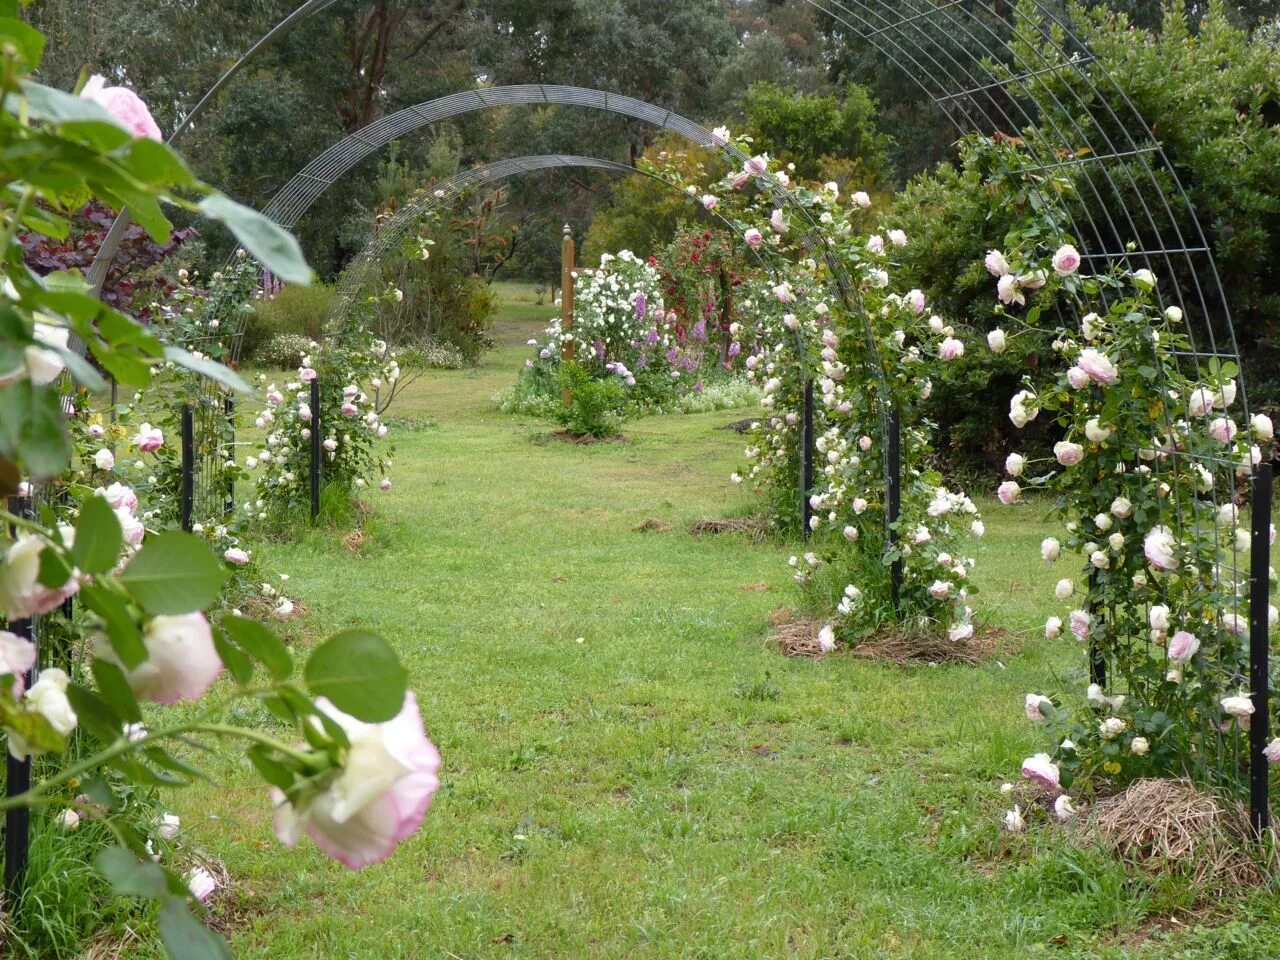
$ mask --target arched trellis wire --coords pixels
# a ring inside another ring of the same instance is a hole
[[[1063,224],[1076,239],[1087,263],[1150,269],[1160,280],[1155,293],[1159,307],[1179,307],[1191,349],[1177,351],[1177,363],[1196,381],[1214,361],[1239,365],[1239,352],[1225,293],[1204,229],[1170,159],[1126,92],[1095,58],[1064,17],[1046,4],[980,0],[803,0],[847,34],[848,42],[872,46],[924,91],[959,134],[1025,134],[1026,163],[1005,172],[1015,175],[1063,174],[1074,181],[1082,202],[1069,202],[1063,209]],[[1257,709],[1248,761],[1255,825],[1266,823],[1267,766],[1260,753],[1266,737],[1268,702],[1265,547],[1266,518],[1255,518],[1253,658],[1248,676],[1233,662],[1215,664],[1228,682],[1252,690]],[[1237,737],[1225,738],[1213,718],[1205,718],[1205,742],[1216,747],[1216,757],[1201,757],[1210,780],[1229,767],[1240,770],[1246,762]],[[1194,468],[1193,456],[1174,449],[1159,467],[1173,475]],[[1095,680],[1106,680],[1106,660],[1096,650],[1091,668]],[[1260,494],[1270,488],[1261,471],[1255,474],[1255,504],[1270,502]],[[1250,417],[1243,375],[1238,390],[1245,423]],[[1235,570],[1247,566],[1234,542],[1228,545]],[[1176,414],[1165,405],[1165,426],[1171,432]],[[1212,495],[1221,503],[1234,495],[1219,489]],[[1224,460],[1203,465],[1225,467]]]
[[[640,120],[679,135],[694,144],[718,154],[737,166],[745,164],[749,157],[731,143],[726,143],[704,127],[667,109],[625,95],[581,87],[549,84],[526,84],[467,90],[409,107],[375,121],[325,150],[311,161],[272,198],[263,213],[291,230],[325,191],[365,158],[387,146],[391,141],[429,125],[467,113],[506,106],[561,106],[595,109]],[[807,227],[802,243],[807,252],[823,259],[831,274],[834,293],[854,316],[862,316],[860,297],[843,264],[828,245],[825,235],[808,211],[771,175],[755,177],[756,185],[770,196],[775,205],[795,213]],[[864,325],[868,349],[883,374],[883,361],[868,321]]]
[[[1088,261],[1147,267],[1163,279],[1156,292],[1161,306],[1180,306],[1192,348],[1177,358],[1198,379],[1207,360],[1239,361],[1234,332],[1212,251],[1173,166],[1124,91],[1096,62],[1082,41],[1053,9],[1033,0],[1020,10],[1005,0],[804,0],[861,43],[877,48],[919,85],[960,133],[1025,130],[1040,123],[1040,138],[1027,140],[1029,162],[1011,174],[1070,173],[1089,203],[1065,210],[1065,219]],[[316,196],[359,161],[390,140],[433,121],[486,106],[545,103],[597,107],[659,124],[707,147],[719,147],[702,128],[657,107],[614,94],[546,85],[471,91],[395,113],[356,133],[315,160],[278,196],[268,211],[287,226],[295,223]],[[1048,24],[1063,40],[1047,55],[1034,43],[1015,48],[1015,35],[1049,41]],[[855,295],[839,262],[824,255],[847,304]],[[295,21],[330,6],[332,0],[310,0],[286,19]],[[1174,472],[1189,466],[1176,450],[1161,467]],[[786,206],[785,191],[767,179],[760,185]],[[1261,738],[1255,736],[1253,762],[1256,782]],[[1248,417],[1247,397],[1241,376],[1241,406]],[[1261,694],[1265,717],[1265,693],[1253,682],[1255,699]],[[1053,83],[1054,78],[1069,80],[1060,90]],[[452,100],[453,113],[437,109]]]
[[[619,162],[600,158],[560,154],[550,154],[509,158],[463,171],[441,182],[399,209],[394,214],[345,270],[338,285],[338,297],[330,313],[330,321],[341,317],[361,291],[367,288],[383,258],[398,246],[408,233],[436,208],[447,206],[472,189],[512,177],[559,169],[597,169],[621,175],[640,175],[677,188],[659,175]],[[765,271],[777,277],[779,271],[760,250],[746,246],[747,250]],[[734,232],[734,224],[716,211],[706,211],[700,210],[730,232]]]

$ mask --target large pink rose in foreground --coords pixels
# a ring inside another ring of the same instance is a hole
[[[50,544],[42,536],[21,532],[0,560],[0,615],[10,621],[26,619],[52,610],[78,591],[80,584],[79,578],[74,574],[58,588],[44,587],[39,581],[40,555]],[[69,527],[62,527],[63,543],[70,547],[75,531]]]
[[[104,78],[99,75],[93,75],[79,94],[104,108],[119,124],[128,130],[137,138],[147,138],[162,142],[164,137],[145,103],[130,89],[123,87],[108,87]]]
[[[1176,570],[1180,564],[1176,553],[1177,545],[1172,530],[1166,526],[1160,525],[1151,529],[1144,538],[1144,554],[1151,565],[1158,570],[1165,571]]]
[[[323,792],[303,798],[296,808],[279,789],[273,789],[275,831],[281,842],[292,849],[303,831],[327,854],[355,870],[387,858],[398,844],[416,832],[438,787],[439,753],[425,734],[415,696],[409,692],[400,713],[388,723],[366,724],[340,711],[324,698],[319,698],[316,705],[341,726],[351,741],[346,766]]]
[[[1060,792],[1060,772],[1058,766],[1054,764],[1047,753],[1039,753],[1024,760],[1022,766],[1022,773],[1024,777],[1039,785],[1048,792],[1055,793]]]

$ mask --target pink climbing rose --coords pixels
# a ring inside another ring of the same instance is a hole
[[[1057,250],[1052,259],[1052,267],[1058,275],[1064,277],[1074,274],[1079,268],[1081,261],[1080,253],[1074,246],[1067,244]]]
[[[153,617],[144,630],[142,639],[148,658],[135,668],[125,670],[128,681],[136,696],[161,704],[169,704],[184,700],[195,700],[201,697],[222,671],[223,665],[215,649],[211,628],[203,613]],[[98,642],[97,655],[124,668],[114,650],[104,638]]]
[[[108,112],[118,124],[126,129],[136,138],[146,138],[162,142],[164,137],[145,103],[130,89],[123,87],[108,87],[104,77],[96,74],[90,77],[79,95],[96,103]]]
[[[1055,793],[1060,792],[1060,772],[1058,766],[1054,764],[1047,753],[1039,753],[1023,761],[1022,768],[1022,773],[1024,777],[1039,785],[1048,792]]]
[[[1149,530],[1144,539],[1144,553],[1149,563],[1159,571],[1169,571],[1176,570],[1180,564],[1176,554],[1176,543],[1172,530],[1168,527],[1161,524]]]
[[[1077,361],[1078,366],[1094,381],[1108,385],[1115,384],[1118,380],[1118,371],[1115,365],[1107,356],[1092,348],[1082,349]]]
[[[327,854],[355,870],[384,859],[392,853],[396,845],[417,831],[439,784],[440,754],[424,732],[416,697],[409,691],[399,715],[384,724],[366,724],[342,712],[322,697],[315,704],[346,731],[350,744],[345,767],[322,791],[303,795],[290,802],[278,788],[272,791],[275,808],[275,831],[281,842],[292,849],[303,831]]]

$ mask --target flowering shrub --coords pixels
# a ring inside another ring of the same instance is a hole
[[[1235,503],[1236,485],[1249,476],[1273,437],[1272,421],[1261,413],[1242,426],[1237,421],[1237,368],[1216,358],[1191,369],[1180,358],[1192,353],[1179,308],[1152,306],[1156,279],[1149,271],[1085,278],[1076,273],[1081,260],[1072,245],[1062,244],[1045,267],[1016,269],[1001,251],[986,256],[1002,303],[1019,306],[1033,284],[1059,284],[1081,296],[1110,302],[1106,314],[1086,313],[1078,330],[1058,329],[1052,346],[1062,363],[1048,381],[1029,380],[1011,402],[1009,418],[1019,427],[1043,415],[1053,421],[1061,435],[1047,464],[1016,452],[1009,455],[999,497],[1007,505],[1020,499],[1022,482],[1055,495],[1052,514],[1064,524],[1064,536],[1047,538],[1040,547],[1044,562],[1057,564],[1074,554],[1081,566],[1059,580],[1054,593],[1065,607],[1046,621],[1046,637],[1074,636],[1107,664],[1110,690],[1093,683],[1080,701],[1059,703],[1040,693],[1027,694],[1026,715],[1046,727],[1057,746],[1024,765],[1024,773],[1054,793],[1098,777],[1121,782],[1141,777],[1186,775],[1229,785],[1243,777],[1235,759],[1248,753],[1228,744],[1249,726],[1254,704],[1249,691],[1248,566],[1250,534]],[[1278,612],[1270,605],[1267,616],[1274,625]],[[1269,749],[1280,760],[1280,740]]]
[[[160,934],[171,957],[226,955],[224,946],[189,914],[187,903],[209,889],[153,861],[144,839],[154,825],[135,822],[138,808],[124,800],[136,785],[185,784],[202,775],[185,745],[232,741],[247,745],[246,757],[273,791],[277,835],[289,846],[305,831],[329,854],[356,868],[386,856],[420,824],[437,784],[438,755],[426,739],[405,672],[387,641],[363,630],[343,631],[315,647],[300,672],[280,638],[258,622],[230,613],[209,616],[231,571],[249,552],[228,546],[220,559],[195,535],[169,530],[147,531],[136,490],[112,477],[124,430],[142,460],[166,450],[166,431],[150,420],[111,427],[84,411],[85,394],[105,386],[93,367],[66,347],[73,332],[103,368],[147,397],[153,369],[165,360],[242,389],[238,376],[214,361],[162,340],[90,293],[77,273],[55,271],[42,277],[25,267],[18,229],[56,236],[60,218],[94,195],[113,208],[129,207],[139,225],[159,244],[171,236],[161,201],[222,220],[263,264],[292,284],[311,277],[295,241],[274,224],[203,186],[161,139],[145,105],[129,91],[94,78],[77,98],[31,81],[43,46],[40,34],[15,20],[1,21],[0,81],[6,100],[0,115],[0,167],[14,202],[0,213],[4,322],[0,326],[0,495],[26,494],[72,467],[71,418],[78,436],[96,445],[68,486],[65,520],[0,511],[0,714],[8,749],[14,757],[46,756],[30,788],[0,799],[0,813],[20,807],[69,805],[58,819],[67,830],[86,820],[100,820],[118,842],[95,857],[95,865],[116,889],[158,904]],[[31,617],[45,617],[74,596],[86,633],[71,638],[85,655],[71,667],[43,665],[26,634]],[[286,741],[239,722],[243,704],[265,705],[289,731]],[[65,400],[54,382],[64,367],[80,386]],[[57,763],[75,734],[84,746],[74,759]],[[206,697],[212,683],[228,674],[218,698]]]
[[[742,240],[775,268],[776,277],[741,285],[740,319],[729,327],[752,382],[761,390],[767,412],[748,432],[746,479],[766,494],[778,525],[799,528],[802,496],[808,499],[813,550],[792,560],[796,578],[831,617],[830,635],[854,640],[893,620],[917,630],[944,631],[956,642],[973,634],[968,577],[974,562],[962,553],[963,538],[983,534],[974,502],[925,467],[931,452],[932,425],[921,414],[921,402],[929,396],[935,371],[963,356],[964,346],[951,324],[929,312],[921,291],[892,288],[892,252],[910,242],[900,229],[871,234],[866,228],[870,197],[859,190],[842,200],[836,184],[805,186],[761,154],[711,186],[675,182],[706,207],[714,207],[737,224]],[[903,490],[900,515],[894,521],[888,513],[886,423],[891,410],[900,418]],[[801,478],[806,384],[813,384],[816,464],[811,486]],[[836,276],[832,262],[815,260],[805,242],[817,239],[849,275]],[[774,187],[788,187],[795,206],[787,210],[775,203]],[[669,180],[680,177],[678,167],[654,168]],[[901,591],[894,596],[893,570],[901,569]],[[731,141],[723,127],[713,134],[723,143]],[[853,288],[846,299],[837,288],[847,281]]]
[[[299,366],[296,380],[287,381],[282,388],[270,382],[263,392],[264,405],[254,424],[265,433],[263,446],[244,460],[244,467],[258,476],[258,498],[245,503],[245,510],[263,519],[300,514],[310,504],[310,474],[313,429],[321,430],[323,457],[320,474],[326,487],[342,491],[348,498],[376,482],[383,491],[391,488],[388,472],[394,448],[379,451],[378,444],[390,431],[382,418],[401,374],[397,354],[365,328],[358,317],[317,342],[312,341]],[[311,382],[320,382],[320,410],[311,409]]]
[[[558,397],[560,389],[558,371],[566,346],[574,345],[576,362],[588,376],[614,382],[623,388],[627,407],[634,412],[674,409],[681,397],[702,394],[708,378],[732,370],[741,348],[737,342],[723,340],[718,331],[722,321],[716,293],[704,287],[700,266],[694,271],[699,278],[679,280],[655,260],[644,261],[625,249],[616,255],[602,254],[599,270],[576,272],[573,328],[566,331],[557,317],[546,329],[547,341],[530,340],[538,359],[527,361],[514,397],[499,404],[535,414],[556,409],[534,398]],[[663,290],[677,295],[681,310],[666,305]],[[710,242],[700,234],[690,242],[705,245]],[[719,284],[719,268],[715,266],[714,281]],[[737,276],[726,282],[741,283]],[[700,247],[690,255],[697,258]]]

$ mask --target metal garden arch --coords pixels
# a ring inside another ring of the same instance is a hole
[[[1086,203],[1065,210],[1066,224],[1087,260],[1100,264],[1119,262],[1152,270],[1161,280],[1156,292],[1160,305],[1180,307],[1191,348],[1177,358],[1196,379],[1211,361],[1239,363],[1239,352],[1226,298],[1210,244],[1175,167],[1128,95],[1098,62],[1061,12],[1041,0],[799,0],[821,14],[826,27],[878,51],[935,104],[941,119],[960,133],[1019,135],[1038,124],[1039,138],[1026,137],[1026,163],[1008,172],[1033,178],[1045,175],[1071,177]],[[659,107],[617,94],[555,84],[477,89],[406,108],[372,123],[321,153],[282,189],[265,211],[284,226],[293,226],[321,193],[358,163],[393,139],[454,115],[502,105],[553,104],[600,109],[652,123],[740,162],[746,157],[718,143],[705,128]],[[1266,806],[1266,763],[1259,762],[1267,731],[1265,602],[1255,614],[1254,643],[1262,647],[1247,682],[1259,701],[1260,722],[1254,722],[1251,773],[1255,817]],[[331,6],[337,0],[307,0],[225,73],[215,90],[226,84],[258,48],[296,23]],[[856,308],[856,294],[841,264],[818,249],[828,262],[843,303]],[[758,182],[780,205],[793,208],[786,191],[769,177]],[[1175,450],[1167,467],[1174,472],[1195,466]],[[815,249],[821,245],[821,232],[812,228],[809,235]],[[1241,403],[1247,420],[1247,392],[1241,376]],[[105,244],[98,259],[109,260],[115,251]]]

